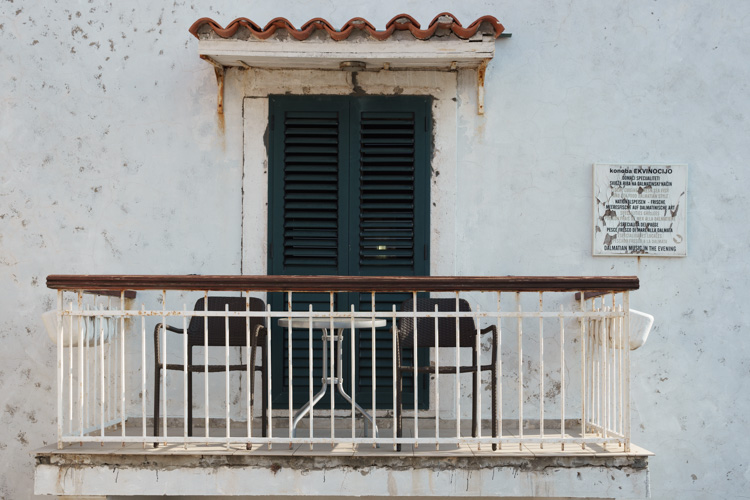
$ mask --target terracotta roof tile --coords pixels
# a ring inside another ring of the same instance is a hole
[[[210,18],[200,18],[188,30],[199,39],[199,30],[206,25],[218,36],[222,38],[231,38],[236,34],[240,27],[244,27],[255,37],[259,39],[268,39],[279,29],[284,30],[297,40],[305,40],[317,30],[324,30],[333,40],[340,41],[345,40],[356,30],[363,31],[377,40],[382,41],[388,39],[396,30],[408,31],[416,38],[422,40],[430,39],[439,30],[448,30],[459,38],[466,39],[475,35],[484,22],[488,25],[496,38],[504,31],[504,27],[499,23],[495,17],[487,15],[477,19],[466,28],[452,14],[445,12],[436,16],[425,29],[412,17],[406,14],[400,14],[391,19],[386,25],[385,30],[377,30],[366,18],[354,17],[337,30],[326,20],[322,18],[315,18],[308,21],[297,30],[287,19],[279,17],[268,22],[263,28],[247,18],[238,18],[223,27]]]

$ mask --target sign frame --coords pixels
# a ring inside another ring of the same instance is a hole
[[[596,257],[687,257],[687,225],[688,165],[684,163],[623,163],[599,162],[592,165],[592,255]]]

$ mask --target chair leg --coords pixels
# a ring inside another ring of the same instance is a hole
[[[492,398],[492,437],[497,438],[499,434],[498,430],[497,411],[496,389],[497,385],[497,374],[495,368],[494,361],[492,364],[491,382]],[[497,451],[497,443],[493,443],[492,446],[493,451]]]
[[[261,389],[262,393],[262,423],[261,427],[262,431],[262,437],[267,437],[268,427],[267,415],[268,403],[268,392],[267,390],[269,381],[268,378],[268,373],[267,369],[268,363],[267,355],[268,355],[265,345],[261,347],[262,351],[262,385]]]
[[[256,368],[255,363],[255,342],[253,341],[250,346],[246,346],[249,360],[248,365],[249,378],[248,383],[249,413],[248,417],[249,421],[249,427],[251,433],[254,422],[254,411],[255,397],[254,393],[255,385],[255,372]],[[252,444],[246,443],[246,450],[252,450]]]
[[[154,418],[153,422],[154,432],[154,436],[157,437],[159,436],[159,421],[160,417],[159,413],[160,405],[160,381],[161,369],[157,360],[155,367],[154,403]],[[153,443],[154,448],[158,448],[158,441]]]
[[[473,384],[472,389],[473,392],[472,397],[472,437],[478,437],[478,426],[477,417],[479,412],[478,409],[478,393],[479,389],[478,378],[479,373],[478,358],[476,349],[472,349],[472,366],[473,370],[472,375],[472,380]]]
[[[492,404],[492,437],[496,438],[500,435],[499,430],[499,425],[502,425],[502,422],[498,422],[498,403],[497,399],[498,379],[497,367],[498,349],[498,335],[497,328],[492,327],[492,351],[491,372]],[[493,451],[496,451],[498,447],[498,443],[493,443],[492,447]]]
[[[188,436],[193,437],[193,373],[191,369],[192,367],[192,346],[188,346],[187,361],[188,369],[190,370],[188,374],[187,401],[187,421]]]
[[[159,357],[159,349],[158,324],[154,333],[154,357],[155,361],[154,380],[154,420],[153,418],[154,437],[159,437],[159,422],[160,414],[159,416],[160,400],[160,385],[161,367]],[[158,443],[156,440],[153,444],[154,448],[158,448]]]
[[[402,407],[402,377],[401,373],[400,366],[398,366],[396,371],[397,375],[396,388],[396,410],[397,422],[396,437],[400,438],[403,436],[402,419],[403,408]],[[399,443],[396,447],[396,451],[401,451],[401,444]]]

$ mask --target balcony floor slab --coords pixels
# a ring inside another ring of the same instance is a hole
[[[619,498],[646,498],[649,494],[648,459],[651,453],[635,444],[627,454],[620,446],[581,446],[568,443],[563,451],[561,444],[507,443],[494,452],[490,445],[441,445],[437,450],[435,444],[403,445],[400,453],[387,444],[374,449],[371,444],[336,443],[294,444],[255,445],[250,451],[242,444],[167,444],[154,448],[152,443],[74,443],[60,449],[52,446],[36,451],[35,493],[39,495],[136,497],[146,495],[163,495],[177,497],[225,496],[232,497],[265,496],[412,496]],[[351,437],[351,430],[337,429],[336,436]],[[539,430],[524,430],[524,437],[537,437]],[[504,437],[517,437],[510,428],[504,428]],[[565,435],[576,438],[578,429],[570,428]],[[212,429],[210,434],[225,435],[225,429]],[[381,429],[381,437],[390,437],[392,430]],[[170,429],[169,435],[180,435],[180,429]],[[420,436],[428,437],[431,430],[420,430]],[[362,437],[362,430],[355,430],[355,435]],[[405,436],[411,436],[411,429],[406,429]]]

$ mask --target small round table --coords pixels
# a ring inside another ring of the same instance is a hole
[[[322,339],[324,344],[322,361],[323,367],[322,387],[319,392],[298,411],[293,420],[292,437],[296,436],[296,426],[326,394],[328,385],[336,385],[339,393],[358,411],[373,424],[375,437],[379,436],[378,431],[374,418],[369,414],[347,394],[343,388],[343,368],[342,363],[343,345],[343,331],[347,329],[359,329],[384,327],[387,323],[385,319],[372,319],[362,318],[353,320],[344,318],[315,318],[311,320],[307,318],[282,318],[278,320],[278,325],[283,328],[308,329],[311,324],[313,329],[319,329],[323,331]],[[336,357],[335,372],[328,376],[328,350],[326,346],[327,341],[333,358],[335,349]],[[330,337],[327,331],[331,328],[335,329],[336,333]],[[336,349],[333,345],[334,341],[339,345]],[[331,389],[333,397],[333,386]]]

